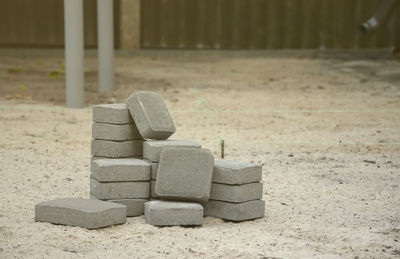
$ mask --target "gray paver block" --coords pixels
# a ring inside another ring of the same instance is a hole
[[[158,163],[154,162],[150,162],[151,164],[151,179],[154,180],[157,178]]]
[[[174,148],[164,148],[160,156],[160,160],[157,173],[157,178],[155,186],[155,191],[157,195],[163,198],[194,201],[202,203],[207,201],[210,195],[211,185],[214,163],[214,159],[211,153],[208,149],[192,148]]]
[[[153,198],[159,198],[159,197],[155,192],[155,182],[157,181],[152,180],[151,183],[151,192],[150,197]]]
[[[264,217],[265,209],[265,201],[261,200],[257,200],[249,201],[241,203],[234,203],[219,201],[209,200],[204,207],[205,213],[204,211],[205,216],[209,216],[223,219],[233,221],[242,221],[254,219]]]
[[[144,160],[132,158],[118,158],[114,159],[105,158],[94,160],[92,164],[92,177],[93,177],[100,182],[112,182],[135,181],[150,181],[150,175],[151,167],[150,163]]]
[[[145,141],[143,144],[143,157],[148,160],[152,162],[159,162],[161,152],[164,148],[169,147],[184,147],[201,148],[201,145],[200,145],[195,142],[188,140],[148,140],[150,141]]]
[[[103,104],[97,105],[93,107],[93,121],[96,122],[100,122],[114,124],[130,124],[134,123],[133,119],[130,113],[126,104],[124,103],[119,103],[115,104]]]
[[[126,206],[109,202],[95,200],[91,199],[73,198],[63,198],[42,202],[35,205],[35,221],[49,222],[49,223],[66,225],[71,226],[77,226],[89,229],[95,229],[117,224],[121,224],[125,223],[127,210]]]
[[[262,175],[262,166],[251,163],[234,161],[226,160],[216,160],[214,165],[213,182],[228,184],[243,184],[261,181]]]
[[[150,195],[150,182],[111,182],[103,183],[98,181],[91,176],[90,183],[90,193],[99,199],[103,200],[118,199],[136,199],[141,198],[148,199]]]
[[[167,108],[159,94],[152,92],[139,91],[132,94],[127,100],[127,105],[130,112],[143,138],[150,139],[166,139],[173,134],[176,130],[174,124]]]
[[[140,134],[137,129],[135,124],[124,124],[116,125],[118,124],[98,123],[93,123],[92,128],[92,138],[97,139],[117,141],[134,140],[142,140],[142,138]]]
[[[147,222],[152,225],[159,226],[165,226],[188,225],[202,225],[204,220],[203,216],[204,212],[203,207],[197,203],[182,202],[166,201],[154,200],[145,203],[145,217]]]
[[[212,183],[210,198],[211,200],[215,200],[231,202],[236,203],[260,199],[262,198],[263,184],[259,182],[255,183],[252,183],[240,185],[229,185],[216,183]]]
[[[111,158],[124,158],[129,157],[138,156],[142,155],[143,145],[143,140],[120,141],[116,141],[102,140],[92,139],[91,146],[91,155],[96,156]]]
[[[91,156],[90,163],[90,170],[92,171],[93,166],[93,162],[96,160],[101,159],[119,159],[117,158],[111,158],[96,156]],[[141,155],[137,156],[127,157],[125,158],[139,159],[143,159]]]
[[[144,214],[144,203],[148,201],[148,199],[114,199],[112,200],[107,200],[107,201],[120,204],[125,205],[127,209],[127,217],[132,217],[139,216]],[[93,195],[91,193],[90,198],[95,199],[97,199],[98,198]]]

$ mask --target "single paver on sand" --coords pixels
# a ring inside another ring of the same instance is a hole
[[[155,163],[159,162],[161,152],[164,148],[169,147],[185,147],[198,148],[202,148],[200,147],[202,146],[195,142],[188,140],[148,140],[150,141],[145,141],[143,144],[143,158]]]
[[[194,201],[202,203],[207,201],[210,195],[211,185],[214,163],[214,159],[210,151],[207,149],[195,148],[169,147],[163,149],[160,156],[160,160],[157,173],[157,178],[155,186],[155,191],[157,195],[163,198],[182,200]]]
[[[112,182],[135,181],[150,181],[150,175],[151,167],[150,163],[144,160],[132,158],[118,158],[114,159],[104,158],[102,159],[97,159],[92,162],[92,177],[93,177],[100,182]]]
[[[175,226],[180,225],[184,226],[191,225],[202,225],[204,220],[203,216],[204,212],[203,208],[199,203],[184,202],[166,201],[154,200],[145,203],[145,218],[148,223],[152,225],[159,226]]]
[[[142,138],[140,134],[137,129],[135,124],[124,124],[116,125],[118,124],[98,123],[93,123],[92,128],[92,138],[97,139],[116,141],[135,140],[141,140]]]
[[[213,178],[213,182],[227,184],[243,184],[261,181],[262,175],[262,167],[259,165],[251,163],[235,161],[225,160],[216,160],[214,166]]]
[[[143,148],[143,140],[120,141],[116,141],[102,140],[92,139],[91,146],[91,155],[94,156],[104,157],[111,158],[123,158],[137,156],[141,156]]]
[[[173,134],[176,130],[172,119],[167,108],[159,94],[152,92],[139,91],[132,94],[127,100],[127,105],[129,110],[142,137],[148,139],[159,139],[161,140],[166,139]]]
[[[45,201],[35,205],[35,221],[47,222],[55,224],[59,224],[71,226],[76,226],[89,229],[95,229],[117,224],[123,224],[126,220],[127,209],[125,205],[91,199],[73,198],[62,198],[49,201]]]
[[[265,201],[261,200],[257,200],[249,201],[241,203],[233,203],[221,201],[209,200],[204,206],[204,215],[227,220],[234,221],[242,221],[254,219],[264,217],[265,207]]]
[[[93,120],[94,122],[98,122],[114,124],[130,124],[134,123],[133,119],[130,113],[126,104],[124,103],[119,103],[115,104],[103,104],[97,105],[93,107]]]

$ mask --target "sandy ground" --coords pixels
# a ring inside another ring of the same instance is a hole
[[[323,60],[302,58],[292,58],[150,57],[117,57],[116,62],[116,76],[117,88],[112,94],[97,94],[96,58],[86,58],[86,91],[87,107],[83,109],[67,109],[63,107],[64,99],[63,59],[58,57],[24,58],[0,57],[0,258],[104,257],[142,258],[204,257],[281,258],[394,258],[400,255],[400,63],[392,60],[360,61]],[[232,223],[209,217],[205,218],[204,226],[196,228],[169,227],[159,228],[146,224],[143,216],[128,219],[126,224],[93,231],[77,228],[34,222],[34,204],[59,197],[89,197],[91,118],[91,106],[100,103],[123,102],[131,92],[143,89],[159,92],[167,103],[177,127],[174,139],[193,139],[219,156],[219,141],[224,138],[227,159],[258,162],[263,165],[264,196],[266,207],[264,218],[242,223]]]

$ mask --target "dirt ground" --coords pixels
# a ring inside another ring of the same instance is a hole
[[[74,257],[171,258],[182,257],[233,258],[399,258],[400,251],[400,62],[392,60],[348,60],[297,58],[202,57],[193,55],[184,57],[120,56],[116,58],[116,90],[110,94],[97,94],[97,58],[86,57],[86,109],[68,109],[64,107],[63,57],[0,57],[0,258],[37,258]],[[135,90],[151,90],[162,94],[178,129],[173,139],[191,139],[210,149],[218,158],[220,139],[225,140],[226,159],[256,162],[263,165],[264,198],[266,202],[265,218],[241,223],[232,223],[206,216],[203,227],[189,228],[177,227],[159,228],[146,224],[143,216],[128,219],[126,224],[92,231],[78,228],[34,222],[34,204],[59,197],[89,197],[91,119],[91,106],[100,103],[123,102]]]

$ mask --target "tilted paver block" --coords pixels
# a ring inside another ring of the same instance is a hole
[[[139,216],[144,214],[144,203],[148,201],[148,199],[113,199],[111,200],[107,200],[107,201],[120,204],[125,205],[127,209],[127,217],[132,217]],[[98,198],[91,194],[90,197],[93,199],[98,199]]]
[[[261,181],[262,175],[262,166],[251,163],[234,161],[226,160],[216,160],[214,165],[213,182],[228,184],[243,184]]]
[[[115,104],[103,104],[97,105],[93,107],[93,121],[96,122],[100,122],[114,124],[130,124],[134,123],[133,119],[130,113],[126,104],[124,103],[119,103]]]
[[[264,217],[265,209],[265,201],[261,200],[257,200],[249,201],[241,203],[234,203],[219,201],[209,200],[204,207],[204,215],[223,219],[233,221],[242,221],[254,219]]]
[[[262,198],[263,184],[259,182],[255,183],[252,183],[240,185],[229,185],[216,183],[212,183],[210,197],[211,200],[215,200],[232,202],[236,203],[260,199]]]
[[[188,140],[148,140],[150,141],[145,141],[143,144],[143,158],[144,158],[152,162],[159,162],[161,152],[164,148],[169,147],[184,147],[201,148],[201,145],[200,145],[195,142]]]
[[[152,225],[159,226],[166,226],[189,225],[202,225],[204,220],[203,214],[204,212],[203,208],[200,204],[196,203],[183,202],[165,201],[154,200],[145,203],[145,218],[148,223]]]
[[[143,140],[121,141],[114,141],[102,140],[92,139],[91,146],[91,155],[96,156],[111,158],[122,158],[127,157],[138,156],[142,155],[143,145]]]
[[[174,124],[167,108],[159,94],[152,92],[139,91],[132,94],[127,100],[127,105],[129,110],[142,137],[148,139],[166,139],[173,134],[176,130]]]
[[[98,181],[91,176],[90,183],[90,190],[91,194],[98,198],[102,200],[117,199],[133,199],[142,198],[147,199],[150,195],[150,182],[109,182],[103,183]]]
[[[150,197],[153,198],[159,198],[159,197],[155,192],[155,182],[157,181],[152,180],[151,183],[151,192]]]
[[[92,128],[92,138],[97,139],[117,141],[134,140],[142,140],[142,138],[140,134],[137,129],[135,124],[124,124],[116,125],[118,124],[97,123],[93,123]]]
[[[206,149],[194,148],[164,148],[160,156],[160,160],[157,173],[157,178],[155,186],[155,190],[156,194],[163,198],[194,201],[202,203],[207,201],[209,198],[211,187],[212,176],[214,163],[214,159],[210,151]]]
[[[94,160],[92,166],[92,177],[93,177],[100,182],[112,182],[135,181],[150,181],[150,175],[151,167],[150,163],[144,160],[131,158],[120,158],[112,159],[105,158]]]
[[[42,202],[36,205],[35,206],[35,221],[49,222],[49,223],[66,225],[71,226],[77,226],[89,229],[95,229],[117,224],[121,224],[125,223],[127,210],[126,206],[114,203],[90,199],[74,198],[63,198]]]

